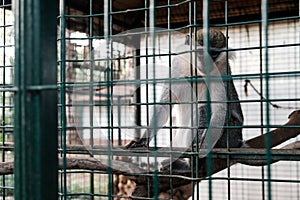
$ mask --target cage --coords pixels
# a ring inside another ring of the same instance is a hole
[[[0,89],[1,147],[2,162],[0,166],[1,181],[0,185],[1,199],[180,199],[300,199],[299,154],[300,113],[299,109],[300,35],[299,0],[255,0],[251,1],[225,0],[155,0],[137,1],[106,0],[43,2],[35,0],[14,2],[3,0],[0,6],[1,51],[0,56],[1,85]]]

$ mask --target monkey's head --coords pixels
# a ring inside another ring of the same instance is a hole
[[[214,61],[215,61],[220,54],[220,52],[218,51],[214,51],[214,49],[221,49],[226,47],[226,38],[222,32],[218,30],[214,29],[209,29],[209,41],[211,49],[210,51],[210,55]],[[197,44],[201,46],[205,45],[204,44],[204,34],[202,29],[197,31]]]
[[[220,31],[215,29],[209,29],[209,42],[211,47],[214,48],[220,49],[225,48],[226,44],[226,38],[224,34]],[[204,38],[203,31],[202,29],[197,31],[197,44],[201,46],[205,45],[204,44]]]
[[[210,50],[209,52],[212,59],[216,65],[221,74],[225,74],[227,65],[228,59],[234,59],[234,53],[229,51],[230,52],[226,52],[222,51],[226,46],[226,41],[227,39],[223,33],[219,30],[211,28],[208,33],[209,36]],[[204,33],[202,29],[197,31],[197,36],[196,41],[199,46],[203,47],[204,43]]]
[[[226,52],[222,50],[226,47],[226,45],[227,39],[224,34],[220,31],[216,29],[211,28],[208,33],[209,37],[209,41],[210,45],[209,54],[213,62],[220,72],[221,74],[225,74],[226,70],[227,63],[229,59],[233,59],[234,57],[234,53],[229,51]],[[196,36],[196,41],[194,41],[197,45],[197,56],[199,63],[196,68],[199,69],[199,74],[203,74],[204,75],[206,71],[204,68],[205,68],[204,61],[204,36],[205,34],[202,29],[197,31]],[[188,52],[190,49],[190,39],[191,39],[189,35],[187,35],[186,38],[185,43],[185,47]],[[186,62],[190,62],[190,58],[188,57],[181,56],[181,58],[185,58]],[[181,66],[185,66],[182,63]],[[213,67],[209,69],[213,70]]]

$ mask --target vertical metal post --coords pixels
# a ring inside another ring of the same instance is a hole
[[[6,116],[6,112],[4,108],[5,108],[6,104],[7,92],[3,91],[2,91],[0,95],[2,95],[1,112],[2,115],[0,121],[1,119],[1,134],[2,140],[1,145],[5,146],[5,142],[6,130],[5,128],[6,124],[6,119],[5,121]],[[0,25],[3,26],[3,38],[1,38],[3,45],[3,54],[1,55],[6,55],[6,24],[6,9],[4,6],[3,11],[3,15],[0,17],[3,17],[2,23]],[[6,56],[1,56],[3,61],[2,76],[2,82],[4,86],[7,81],[6,80]],[[2,149],[1,148],[2,157],[1,161],[4,162],[5,162],[6,152]],[[5,176],[3,176],[1,177],[2,181],[1,182],[3,187],[7,186],[6,185]],[[6,189],[3,188],[2,191],[2,199],[5,199]],[[6,2],[3,2],[3,6],[4,4]]]
[[[209,54],[210,48],[209,50],[210,45],[209,40],[209,5],[210,1],[208,0],[203,0],[203,44],[205,56],[204,54],[205,73],[210,75],[210,65],[208,65],[209,61]],[[212,158],[210,150],[209,152],[211,146],[211,142],[210,129],[207,129],[206,137],[208,137],[208,145],[207,164],[207,174],[209,178],[208,181],[209,199],[213,199],[212,196],[212,181],[211,177],[212,173]],[[211,108],[210,101],[209,88],[210,90],[210,83],[211,79],[209,75],[205,77],[205,81],[207,85],[208,90],[207,91],[207,114],[206,119],[210,119]],[[208,123],[205,125],[209,126],[209,121],[205,122]]]
[[[15,119],[14,123],[15,131],[15,135],[14,139],[15,143],[15,200],[52,200],[58,198],[58,190],[57,131],[57,93],[56,89],[57,79],[56,38],[57,34],[56,30],[57,5],[57,1],[23,0],[16,0],[14,5],[16,46],[15,75],[15,86],[17,89],[15,95]]]
[[[269,133],[270,131],[270,110],[269,89],[269,72],[268,65],[269,67],[268,56],[268,0],[262,0],[261,3],[262,22],[263,38],[263,45],[265,60],[265,81],[266,85],[265,89],[266,101],[266,132]],[[269,134],[267,134],[266,137],[266,152],[267,158],[266,156],[267,164],[267,172],[268,186],[267,184],[268,192],[268,200],[272,200],[272,196],[271,185],[272,187],[271,180],[271,160],[272,162],[271,155],[271,138]]]
[[[60,28],[60,82],[60,102],[59,102],[61,105],[59,109],[60,113],[60,120],[59,118],[60,124],[60,144],[62,148],[62,152],[60,156],[62,157],[62,171],[60,175],[60,189],[62,193],[61,199],[67,199],[67,175],[66,170],[67,166],[66,165],[67,161],[66,152],[67,140],[66,136],[67,126],[66,101],[66,40],[65,42],[66,36],[66,10],[65,0],[60,0],[59,2]]]
[[[93,0],[88,1],[90,5],[89,14],[90,14],[89,21],[89,35],[88,33],[89,41],[89,51],[90,55],[89,57],[90,63],[90,67],[89,94],[89,104],[90,104],[89,108],[89,112],[90,130],[89,129],[90,136],[89,134],[90,140],[90,145],[93,150],[94,146],[94,90],[93,86],[94,82],[94,57],[93,38]],[[93,170],[90,175],[90,194],[94,194],[94,179],[95,181],[94,176]],[[90,197],[91,200],[94,200],[94,196],[92,195]]]
[[[112,26],[112,22],[111,11],[112,1],[110,0],[104,0],[104,37],[106,41],[106,63],[105,80],[107,84],[106,86],[107,88],[107,100],[106,104],[107,108],[107,120],[108,118],[107,127],[108,127],[107,140],[109,141],[107,146],[108,166],[111,166],[112,152],[112,143],[111,145],[112,137],[113,126],[112,113],[112,85],[113,77],[112,75],[113,71],[111,58],[112,60],[112,46],[111,42]],[[108,168],[107,172],[108,176],[108,199],[113,199],[113,177],[111,168]]]
[[[150,38],[151,38],[150,42],[152,58],[152,62],[151,64],[153,76],[151,77],[154,79],[153,86],[153,102],[154,106],[153,107],[153,112],[155,116],[156,114],[156,105],[155,107],[156,101],[156,81],[155,83],[156,75],[156,63],[155,65],[156,59],[155,55],[156,47],[156,14],[155,10],[156,2],[155,0],[150,0],[149,3],[149,13],[150,33]],[[154,143],[154,161],[155,171],[153,180],[154,190],[154,194],[153,196],[156,200],[159,194],[158,189],[158,176],[157,172],[158,172],[157,152],[157,122],[155,119],[154,124],[155,124],[153,128],[154,138],[153,137]]]
[[[263,70],[263,46],[262,29],[262,25],[260,22],[259,27],[259,39],[260,37],[259,46],[260,46],[259,50],[260,54],[259,53],[260,67],[260,79],[259,77],[260,83],[260,90],[261,94],[260,101],[260,115],[261,135],[263,135],[265,130],[264,131],[263,125],[264,127],[264,96],[263,85],[264,81]],[[261,169],[261,174],[262,179],[261,183],[262,187],[262,200],[265,200],[265,166],[262,166]]]
[[[226,26],[225,28],[226,46],[226,50],[228,50],[228,38],[229,27],[227,26],[228,24],[228,8],[229,4],[228,0],[225,0],[225,22]],[[227,185],[228,190],[227,193],[227,199],[230,200],[231,198],[231,182],[230,178],[231,176],[231,172],[230,167],[228,167],[227,170],[227,178],[228,176]],[[226,118],[225,125],[228,126],[229,126],[229,120],[230,112],[229,105],[230,104],[226,103]],[[226,145],[229,152],[230,140],[229,142],[230,129],[227,129],[226,132],[226,141],[227,145]],[[226,66],[226,75],[230,74],[229,73],[229,56],[227,51],[226,54],[226,61],[227,59]],[[226,81],[226,92],[227,98],[229,95],[229,81]],[[230,158],[230,156],[227,156],[227,166],[229,166],[231,161]]]

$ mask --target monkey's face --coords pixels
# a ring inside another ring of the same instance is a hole
[[[198,63],[196,68],[204,74],[208,74],[209,73],[212,75],[217,75],[217,74],[221,75],[225,75],[228,67],[229,60],[233,60],[235,56],[235,55],[232,51],[225,52],[224,49],[212,48],[207,52],[203,50],[205,49],[201,46],[195,51]]]
[[[201,45],[195,52],[196,55],[195,56],[197,59],[197,65],[196,65],[198,69],[199,70],[204,74],[211,73],[212,71],[217,69],[216,63],[215,63],[218,58],[221,52],[214,48],[209,50],[209,52],[205,51],[203,47]]]

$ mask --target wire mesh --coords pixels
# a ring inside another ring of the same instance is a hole
[[[266,134],[265,140],[255,143],[254,148],[247,149],[247,141],[276,129],[282,128],[291,112],[299,109],[300,30],[299,1],[291,0],[234,1],[222,0],[175,0],[124,1],[119,0],[87,1],[60,0],[57,20],[58,76],[57,87],[52,85],[50,89],[58,89],[58,112],[49,113],[49,118],[58,115],[58,151],[59,167],[58,176],[59,182],[58,199],[127,199],[133,194],[139,199],[299,199],[299,167],[298,136],[282,142],[273,149],[274,137],[270,134]],[[14,68],[13,15],[10,1],[1,1],[0,10],[0,63],[1,85],[0,91],[1,147],[2,163],[13,161],[13,138],[14,86]],[[209,127],[215,105],[225,105],[225,120],[220,127],[211,127],[207,133],[208,144],[212,142],[209,136],[216,129],[222,130],[223,136],[213,151],[203,149],[201,142],[203,138],[194,135]],[[225,57],[225,72],[218,77],[209,75],[212,69],[208,67],[202,71],[195,70],[195,66],[201,66],[202,62],[209,66],[222,52]],[[233,82],[238,94],[238,99],[211,99],[207,97],[215,91],[209,90],[219,79],[223,84],[227,98],[233,95],[229,85]],[[1,199],[14,199],[14,175],[8,174],[0,177]],[[154,132],[149,148],[135,148],[128,150],[123,147],[133,140],[138,141],[144,133]],[[233,105],[241,105],[243,113],[243,123],[232,124],[229,118]],[[224,45],[220,48],[216,48],[214,41],[209,39],[209,29],[221,31],[225,37]],[[174,59],[186,56],[186,70],[181,69],[174,73]],[[201,47],[204,53],[201,61],[193,58],[200,41],[199,30],[203,30]],[[171,163],[177,159],[184,160],[190,165],[188,172]],[[205,98],[200,99],[198,92],[202,83],[206,83]],[[243,131],[243,141],[231,135],[233,131]],[[284,133],[299,128],[299,124],[292,124]],[[251,161],[265,162],[263,166],[251,166]],[[185,100],[180,101],[176,94],[186,94]],[[206,111],[198,111],[199,105],[205,105]],[[242,164],[250,160],[250,166]],[[41,86],[40,90],[50,90]],[[186,139],[187,133],[192,135]]]
[[[15,21],[14,25],[15,41],[14,84],[14,162],[12,166],[8,163],[4,163],[4,169],[9,169],[8,174],[14,173],[14,199],[56,199],[58,195],[57,193],[58,183],[57,170],[58,166],[57,151],[57,83],[57,60],[56,29],[57,6],[56,2],[49,3],[42,1],[30,0],[32,1],[14,1],[14,15]]]
[[[61,11],[61,28],[67,31],[60,36],[65,42],[65,62],[61,59],[62,67],[61,82],[65,88],[62,93],[65,102],[61,104],[65,112],[66,127],[62,127],[62,147],[68,148],[68,144],[83,144],[88,150],[90,156],[101,159],[107,155],[108,163],[115,159],[127,159],[149,170],[154,170],[154,179],[148,179],[148,185],[154,184],[152,190],[148,190],[148,198],[164,198],[160,192],[158,166],[167,155],[158,148],[168,145],[174,138],[174,133],[182,128],[190,129],[194,127],[181,127],[177,124],[176,111],[170,109],[173,105],[171,92],[166,103],[170,106],[165,111],[170,119],[161,128],[156,121],[154,138],[150,145],[154,148],[150,156],[143,157],[143,151],[138,155],[127,152],[128,156],[117,156],[122,150],[116,150],[135,138],[139,138],[151,124],[151,117],[160,107],[160,99],[163,89],[162,83],[171,85],[175,83],[171,76],[172,61],[174,54],[181,54],[174,48],[184,44],[186,35],[191,35],[191,40],[196,41],[196,32],[204,26],[205,30],[211,27],[222,31],[227,38],[225,52],[235,53],[235,61],[231,62],[232,78],[237,89],[245,120],[242,127],[244,140],[258,136],[282,125],[291,111],[298,108],[299,101],[297,80],[299,68],[299,1],[261,1],[246,2],[224,1],[158,1],[132,2],[127,5],[117,1],[90,2],[80,9],[76,3],[62,1],[63,7]],[[230,148],[219,153],[208,154],[208,169],[213,169],[212,161],[223,154],[227,160],[228,168],[217,174],[203,179],[197,172],[191,173],[193,184],[201,180],[198,187],[191,187],[192,199],[268,199],[295,198],[298,194],[298,177],[289,177],[285,179],[281,176],[287,164],[291,174],[297,174],[297,161],[284,161],[271,165],[272,158],[270,142],[267,138],[265,155],[268,163],[265,167],[250,167],[238,164],[229,168],[235,156],[244,157],[237,152],[230,154]],[[114,194],[117,199],[131,194],[132,188],[125,192],[120,181],[125,177],[112,176],[112,171],[107,171],[107,175],[88,171],[82,182],[90,186],[79,191],[77,196],[91,198],[111,198]],[[76,196],[76,191],[66,182],[77,178],[75,174],[62,172],[62,196]],[[202,164],[190,158],[196,155],[184,152],[177,154],[191,159],[191,165],[197,168]],[[98,179],[106,188],[106,192],[100,192],[96,185],[90,184]],[[280,193],[278,187],[294,188],[292,193]],[[244,159],[253,159],[257,156],[254,152],[245,154]],[[106,155],[100,155],[99,145],[107,150]],[[165,198],[176,198],[176,194],[171,192]],[[287,155],[283,154],[279,159],[287,160]],[[227,122],[228,132],[233,128]],[[173,189],[172,179],[170,179],[170,189]],[[69,154],[62,148],[63,155]],[[194,49],[191,43],[188,51]],[[171,158],[177,156],[173,151]],[[199,119],[199,114],[192,113]],[[179,104],[192,102],[175,102]],[[208,45],[208,38],[204,43]],[[85,33],[81,36],[78,32]],[[198,152],[197,147],[193,151]]]
[[[1,131],[0,140],[1,162],[13,162],[13,148],[12,144],[13,140],[13,121],[14,103],[13,98],[14,90],[13,86],[14,76],[13,70],[14,58],[14,37],[13,18],[13,14],[11,11],[11,4],[5,3],[5,1],[1,1],[0,10],[0,75],[1,78],[0,83],[0,111]],[[14,179],[13,175],[9,174],[3,174],[0,178],[0,193],[1,199],[12,199],[14,192]]]

